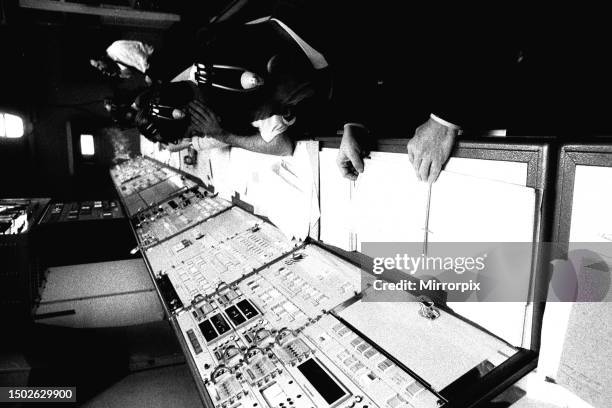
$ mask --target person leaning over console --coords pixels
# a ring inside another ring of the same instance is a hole
[[[232,28],[225,32],[217,33],[217,38],[207,46],[202,57],[185,75],[191,81],[197,83],[202,92],[214,96],[205,101],[195,100],[189,106],[189,113],[195,130],[226,144],[261,153],[288,155],[293,152],[293,144],[296,140],[311,136],[317,132],[333,130],[328,112],[330,82],[326,71],[318,69],[290,37],[282,33],[280,26],[274,28],[269,20],[261,23]],[[225,118],[245,114],[250,118],[250,126],[238,132],[229,129],[233,124]],[[193,145],[198,149],[200,139]]]
[[[251,134],[237,134],[230,132],[211,113],[224,109],[217,107],[217,101],[208,101],[204,104],[195,100],[188,108],[194,125],[203,134],[228,144],[258,152],[274,154],[291,154],[296,140],[334,131],[329,104],[331,85],[327,64],[323,57],[302,41],[293,31],[274,16],[245,24],[220,24],[210,28],[207,34],[199,34],[203,42],[202,50],[194,65],[177,76],[176,80],[188,80],[199,84],[201,88],[210,88],[215,93],[238,100],[258,98],[257,105],[245,108],[257,113],[252,116],[251,128],[257,131]],[[202,138],[197,138],[191,144],[197,149],[202,145]],[[219,116],[231,116],[230,111]]]
[[[138,113],[136,117],[137,126],[143,135],[153,141],[168,145],[170,150],[175,151],[191,146],[200,149],[229,145],[261,153],[287,156],[293,152],[293,142],[308,132],[314,122],[320,126],[322,121],[315,122],[309,118],[324,106],[325,101],[318,99],[317,85],[308,72],[297,74],[298,69],[292,67],[290,62],[282,62],[283,57],[275,56],[270,62],[269,73],[261,76],[249,71],[243,71],[239,78],[245,92],[208,86],[200,87],[189,81],[175,82],[154,87],[141,95],[136,102]]]
[[[162,138],[169,149],[175,152],[191,145],[197,149],[204,149],[225,144],[263,153],[284,155],[293,153],[293,141],[323,129],[332,132],[327,106],[329,101],[330,85],[326,63],[322,56],[305,46],[291,29],[275,18],[265,18],[253,23],[243,24],[223,23],[199,31],[198,39],[199,45],[188,53],[196,55],[192,61],[196,61],[174,77],[173,82],[190,81],[199,86],[207,97],[193,100],[183,113],[188,114],[190,123],[189,131],[197,134],[191,141],[183,140],[179,142],[165,133]],[[106,54],[114,55],[115,69],[121,60],[123,65],[136,65],[124,62],[130,59],[136,59],[147,73],[151,56],[156,56],[150,64],[159,67],[164,53],[149,54],[142,44],[135,46],[131,42],[119,41],[110,46]],[[141,126],[152,119],[142,112],[139,117]],[[167,122],[160,127],[171,126]]]
[[[139,96],[136,103],[138,111],[136,118],[137,128],[145,137],[168,147],[170,151],[178,151],[190,146],[197,148],[231,145],[262,153],[283,155],[292,153],[292,145],[289,139],[275,136],[269,143],[265,141],[253,124],[259,112],[254,112],[248,108],[248,101],[240,106],[242,101],[234,99],[234,103],[214,94],[203,95],[194,83],[182,81],[162,85],[151,89]],[[211,110],[210,105],[215,105],[215,111]],[[229,108],[223,110],[222,104]]]

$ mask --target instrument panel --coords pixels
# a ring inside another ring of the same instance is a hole
[[[176,174],[173,170],[168,169],[153,161],[142,157],[137,158],[124,162],[111,169],[111,177],[117,186],[119,191],[122,196],[126,197],[150,187]]]
[[[296,243],[289,240],[277,229],[273,226],[237,207],[233,207],[152,248],[146,250],[146,254],[155,275],[166,275],[172,283],[182,303],[189,304],[198,295],[205,296],[213,293],[222,283],[231,284],[288,253],[296,248]]]
[[[152,161],[138,159],[116,167],[111,173],[130,215],[141,248],[171,315],[179,327],[191,358],[214,407],[227,408],[359,408],[438,407],[440,398],[368,341],[345,324],[333,311],[359,300],[362,289],[361,268],[316,245],[289,240],[271,224],[197,186],[166,188],[167,184],[180,176]]]
[[[116,186],[118,192],[124,201],[125,208],[128,215],[132,216],[141,211],[166,199],[170,196],[184,190],[195,187],[196,183],[187,179],[173,170],[169,169],[154,161],[143,157],[139,157],[124,162],[111,169],[111,177]]]
[[[201,187],[195,187],[186,191],[182,192],[159,204],[142,211],[134,216],[135,229],[141,244],[145,249],[153,246],[229,208],[231,203],[218,197]]]
[[[215,407],[307,407],[385,408],[410,407],[437,407],[440,398],[362,337],[333,315],[323,312],[312,318],[294,304],[292,313],[277,314],[258,299],[248,297],[238,286],[224,288],[215,295],[179,313],[176,317],[199,373]],[[280,295],[279,303],[291,303],[291,299]]]
[[[379,337],[391,337],[401,343],[419,336],[417,332],[408,336],[405,331],[433,324],[430,319],[414,324],[410,319],[429,318],[412,312],[399,333],[393,330],[393,316],[359,315],[367,324],[352,318],[350,312],[365,301],[373,278],[358,266],[332,253],[315,242],[300,242],[288,239],[281,231],[266,221],[212,194],[202,187],[186,181],[179,175],[149,159],[136,159],[113,168],[111,174],[129,214],[144,257],[184,348],[198,382],[206,391],[204,401],[216,408],[426,408],[445,406],[448,402],[439,392],[444,388],[430,382],[436,376],[424,375],[420,364],[408,364],[395,353],[396,344],[386,345]],[[474,361],[479,362],[482,352],[467,350],[459,344],[449,356],[471,353]],[[445,318],[458,324],[436,328],[454,327],[463,333],[472,333],[463,327],[466,323],[444,313]],[[438,362],[433,352],[424,357],[435,366]],[[372,333],[369,326],[386,327],[386,331]],[[438,344],[431,340],[431,350],[437,350]],[[459,376],[470,370],[461,366]]]

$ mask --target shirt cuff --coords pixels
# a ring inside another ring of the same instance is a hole
[[[252,126],[256,127],[258,129],[261,136],[265,142],[271,142],[275,137],[284,132],[292,125],[295,123],[295,118],[287,119],[281,115],[272,115],[272,116],[252,122]]]
[[[430,118],[442,125],[447,127],[453,130],[461,131],[461,127],[450,122],[444,120],[432,113],[431,115],[430,113]]]
[[[366,129],[368,128],[364,125],[360,123],[353,122],[349,122],[344,124],[344,127],[351,126],[360,127]]]

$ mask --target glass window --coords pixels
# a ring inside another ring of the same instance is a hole
[[[0,113],[0,137],[11,138],[21,138],[24,134],[24,123],[22,118],[16,115],[11,114],[7,113]]]
[[[80,140],[81,154],[85,156],[91,156],[95,154],[95,150],[94,141],[93,135],[85,134],[80,135]]]

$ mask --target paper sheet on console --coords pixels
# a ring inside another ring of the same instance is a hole
[[[354,184],[341,177],[335,162],[338,149],[323,149],[320,154],[321,192],[321,240],[348,250],[360,250],[362,242],[423,242],[427,201],[427,184],[418,181],[406,154],[373,152],[369,158],[364,160],[365,170]],[[428,239],[441,242],[489,241],[505,242],[510,241],[531,242],[533,232],[533,214],[535,194],[533,189],[517,186],[507,183],[526,183],[526,168],[522,163],[500,164],[511,173],[502,182],[445,171],[432,188],[432,204],[436,209],[436,216],[430,216],[430,232],[432,223],[437,230],[436,235]],[[469,173],[484,170],[494,178],[503,178],[499,172],[489,171],[501,163],[467,159],[451,159],[453,171]],[[515,224],[513,217],[506,215],[505,210],[521,221]],[[529,207],[528,214],[524,217],[523,207]],[[475,220],[475,215],[483,215]]]
[[[260,182],[259,178],[261,173],[266,171],[276,163],[282,160],[281,157],[253,152],[239,148],[231,148],[230,152],[229,179],[230,185],[234,192],[238,194],[240,199],[253,205],[257,205],[248,197],[257,187]]]
[[[485,360],[490,360],[495,366],[514,354],[514,350],[501,341],[470,325],[450,315],[443,312],[439,318],[433,321],[425,319],[418,314],[420,303],[412,301],[380,302],[376,301],[366,302],[360,301],[339,312],[340,316],[354,326],[371,340],[427,381],[437,390],[442,389]]]
[[[231,182],[230,160],[231,148],[229,147],[224,147],[216,149],[209,152],[209,157],[211,169],[212,181],[216,192],[218,192],[220,197],[225,199],[231,202],[234,192]]]
[[[612,304],[610,300],[602,302],[580,303],[553,303],[547,304],[543,320],[542,331],[541,355],[539,360],[538,371],[542,377],[547,376],[556,380],[557,385],[562,386],[593,406],[599,408],[607,407],[612,397],[612,328],[609,323],[612,312]]]
[[[576,166],[575,173],[570,225],[569,248],[570,253],[581,254],[580,259],[573,257],[575,267],[580,262],[589,271],[588,275],[580,275],[577,281],[579,290],[578,297],[582,296],[586,293],[593,293],[590,288],[599,289],[609,285],[609,272],[612,268],[612,167]],[[612,301],[612,293],[608,291],[606,301]],[[591,268],[586,266],[590,264],[604,266]]]
[[[269,218],[288,238],[304,239],[308,235],[310,227],[318,221],[320,216],[318,200],[318,194],[315,187],[313,166],[318,167],[318,163],[313,163],[311,159],[312,153],[318,151],[318,143],[313,141],[299,141],[292,157],[282,157],[262,154],[251,152],[241,149],[232,148],[229,161],[229,190],[238,194],[241,200],[249,204],[253,205],[255,213]]]
[[[536,190],[532,188],[443,171],[432,189],[428,238],[430,242],[533,242]]]
[[[612,167],[576,166],[571,219],[570,242],[609,243],[612,247]],[[600,254],[606,257],[612,257],[612,253]],[[609,245],[601,245],[596,248],[604,248]],[[612,263],[612,258],[608,258],[608,263]]]
[[[321,222],[319,239],[325,243],[349,251],[353,249],[351,234],[352,230],[351,219],[349,212],[351,200],[351,196],[352,182],[342,177],[336,164],[337,149],[323,148],[319,154],[320,196]]]
[[[428,185],[418,180],[406,154],[372,152],[369,158],[364,160],[365,170],[358,178],[353,189],[351,211],[353,229],[356,235],[356,249],[362,251],[361,242],[423,242],[425,231],[425,217],[427,205]]]
[[[422,242],[424,237],[424,220],[427,188],[425,184],[418,182],[406,154],[372,152],[371,157],[364,160],[365,170],[354,183],[342,177],[336,164],[337,149],[322,149],[320,153],[321,223],[320,241],[348,250],[361,250],[361,242],[384,242],[389,241]]]
[[[527,182],[528,168],[528,163],[524,162],[519,162],[465,158],[451,157],[444,167],[445,171],[497,181],[525,186]]]
[[[313,168],[319,163],[312,163],[310,151],[318,151],[318,143],[311,141],[300,141],[296,146],[293,156],[279,159],[260,170],[256,180],[252,180],[248,187],[248,191],[245,197],[246,201],[254,205],[256,213],[267,217],[289,238],[305,239],[309,232],[310,226],[317,222],[320,216],[318,194],[315,187]]]
[[[542,339],[538,370],[542,377],[547,376],[556,380],[558,384],[598,408],[608,406],[612,396],[612,326],[610,326],[610,316],[612,312],[612,294],[608,293],[608,299],[601,302],[587,303],[553,302],[547,303],[542,324]],[[612,230],[612,167],[576,166],[574,185],[570,235],[570,251],[574,242],[608,243]],[[596,245],[593,249],[600,249],[607,253],[599,254],[610,265],[606,245]],[[583,248],[581,244],[576,244],[578,248]]]
[[[536,190],[531,188],[443,171],[432,190],[429,225],[429,242],[478,242],[485,243],[524,242],[528,243],[533,241],[535,214]],[[523,341],[526,302],[478,302],[475,298],[462,302],[449,302],[448,306],[456,312],[480,325],[514,345],[521,346]],[[519,258],[509,263],[507,271],[498,270],[499,276],[508,276],[508,285],[512,285],[512,293],[523,294],[523,299],[528,299],[531,258]],[[429,255],[436,256],[435,247],[430,246]],[[487,245],[478,245],[475,249],[483,250]],[[524,271],[516,274],[516,268],[520,268]],[[506,263],[501,263],[496,267],[503,268]],[[525,279],[512,279],[517,276],[525,277]],[[479,254],[464,254],[464,256],[475,256]],[[489,295],[494,298],[495,293]]]

